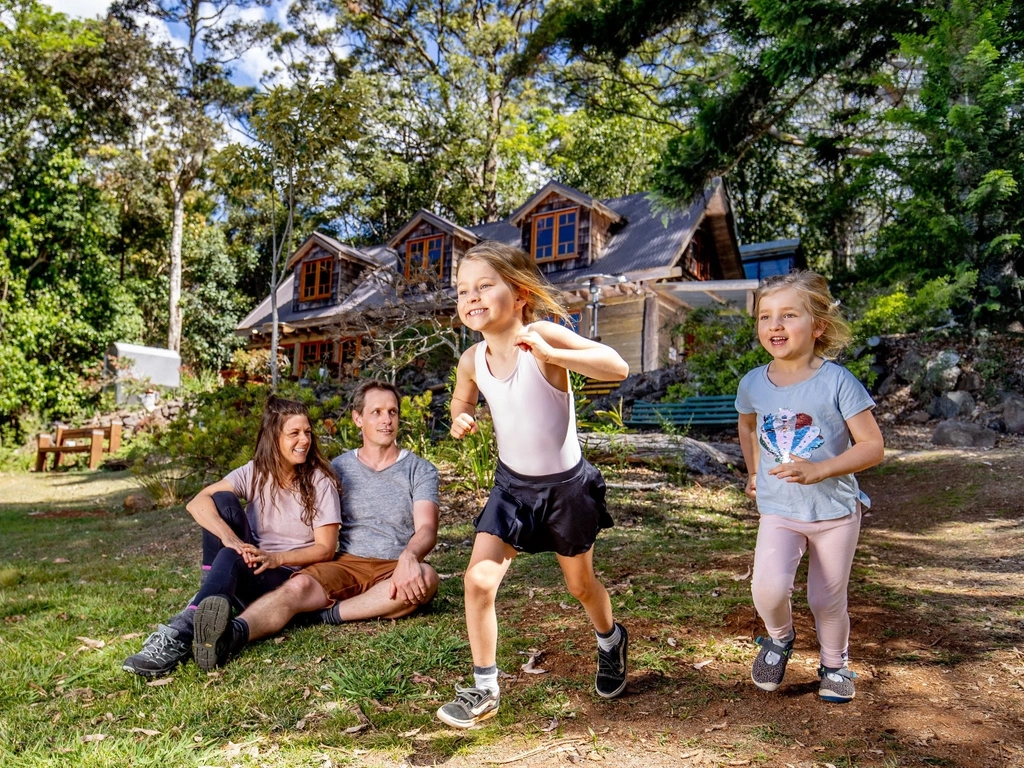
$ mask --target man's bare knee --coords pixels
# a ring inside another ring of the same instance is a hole
[[[320,602],[324,606],[328,605],[329,600],[322,586],[313,577],[300,573],[295,575],[278,589],[283,593],[281,597],[288,597],[290,601],[306,604],[313,602]]]

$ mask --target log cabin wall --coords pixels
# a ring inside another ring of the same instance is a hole
[[[645,296],[639,295],[605,300],[598,313],[598,332],[601,342],[615,349],[629,365],[631,373],[643,371],[643,349]],[[588,325],[582,335],[589,336],[589,316]]]
[[[294,266],[293,295],[293,311],[298,312],[339,304],[355,290],[365,270],[364,266],[348,259],[340,257],[316,245]],[[332,281],[330,297],[304,302],[301,294],[304,264],[327,258],[332,259]]]

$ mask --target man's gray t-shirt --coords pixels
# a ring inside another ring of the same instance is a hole
[[[746,414],[755,413],[760,454],[756,483],[758,512],[803,521],[838,519],[855,511],[858,499],[867,507],[871,503],[861,491],[853,474],[828,478],[819,483],[804,485],[786,482],[768,474],[769,470],[793,456],[815,461],[830,459],[848,450],[853,445],[846,421],[875,405],[865,388],[846,368],[826,360],[811,377],[799,383],[783,387],[776,386],[768,378],[766,366],[751,370],[740,382],[735,405],[738,412]]]
[[[360,461],[354,449],[334,458],[332,466],[342,485],[341,494],[342,522],[339,538],[339,551],[362,557],[393,560],[398,558],[414,534],[413,504],[417,501],[438,502],[438,472],[431,463],[408,451],[402,449],[398,461],[381,471],[375,471]]]

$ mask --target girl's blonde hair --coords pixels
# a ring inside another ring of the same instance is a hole
[[[831,295],[826,279],[815,272],[804,270],[797,270],[788,274],[772,276],[764,279],[756,290],[754,296],[755,319],[758,315],[761,299],[787,288],[792,288],[800,294],[818,326],[823,328],[822,334],[814,340],[814,353],[829,359],[835,358],[851,342],[852,336],[849,325],[843,318],[839,310],[840,302]]]
[[[559,297],[558,290],[544,278],[533,259],[524,250],[496,241],[484,241],[472,247],[463,255],[462,261],[477,260],[487,263],[494,269],[514,293],[526,292],[526,303],[523,309],[523,323],[529,323],[550,316],[569,322],[568,314]]]

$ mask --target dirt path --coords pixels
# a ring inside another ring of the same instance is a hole
[[[851,585],[852,664],[859,674],[857,700],[845,706],[823,704],[817,697],[815,634],[806,603],[796,597],[798,642],[785,685],[773,695],[759,691],[748,680],[753,653],[750,637],[762,631],[751,607],[730,615],[725,633],[715,636],[721,653],[707,668],[674,671],[675,693],[665,696],[667,679],[646,671],[632,676],[629,695],[614,703],[574,702],[581,711],[550,735],[521,733],[506,737],[498,748],[449,759],[444,765],[459,768],[499,760],[518,767],[601,761],[624,767],[767,765],[776,766],[961,766],[965,768],[1024,766],[1024,506],[1024,452],[1013,446],[988,452],[938,451],[892,451],[882,466],[864,475],[862,483],[875,502],[865,521]],[[400,764],[433,765],[429,740]],[[630,624],[633,633],[644,633],[643,621]]]

